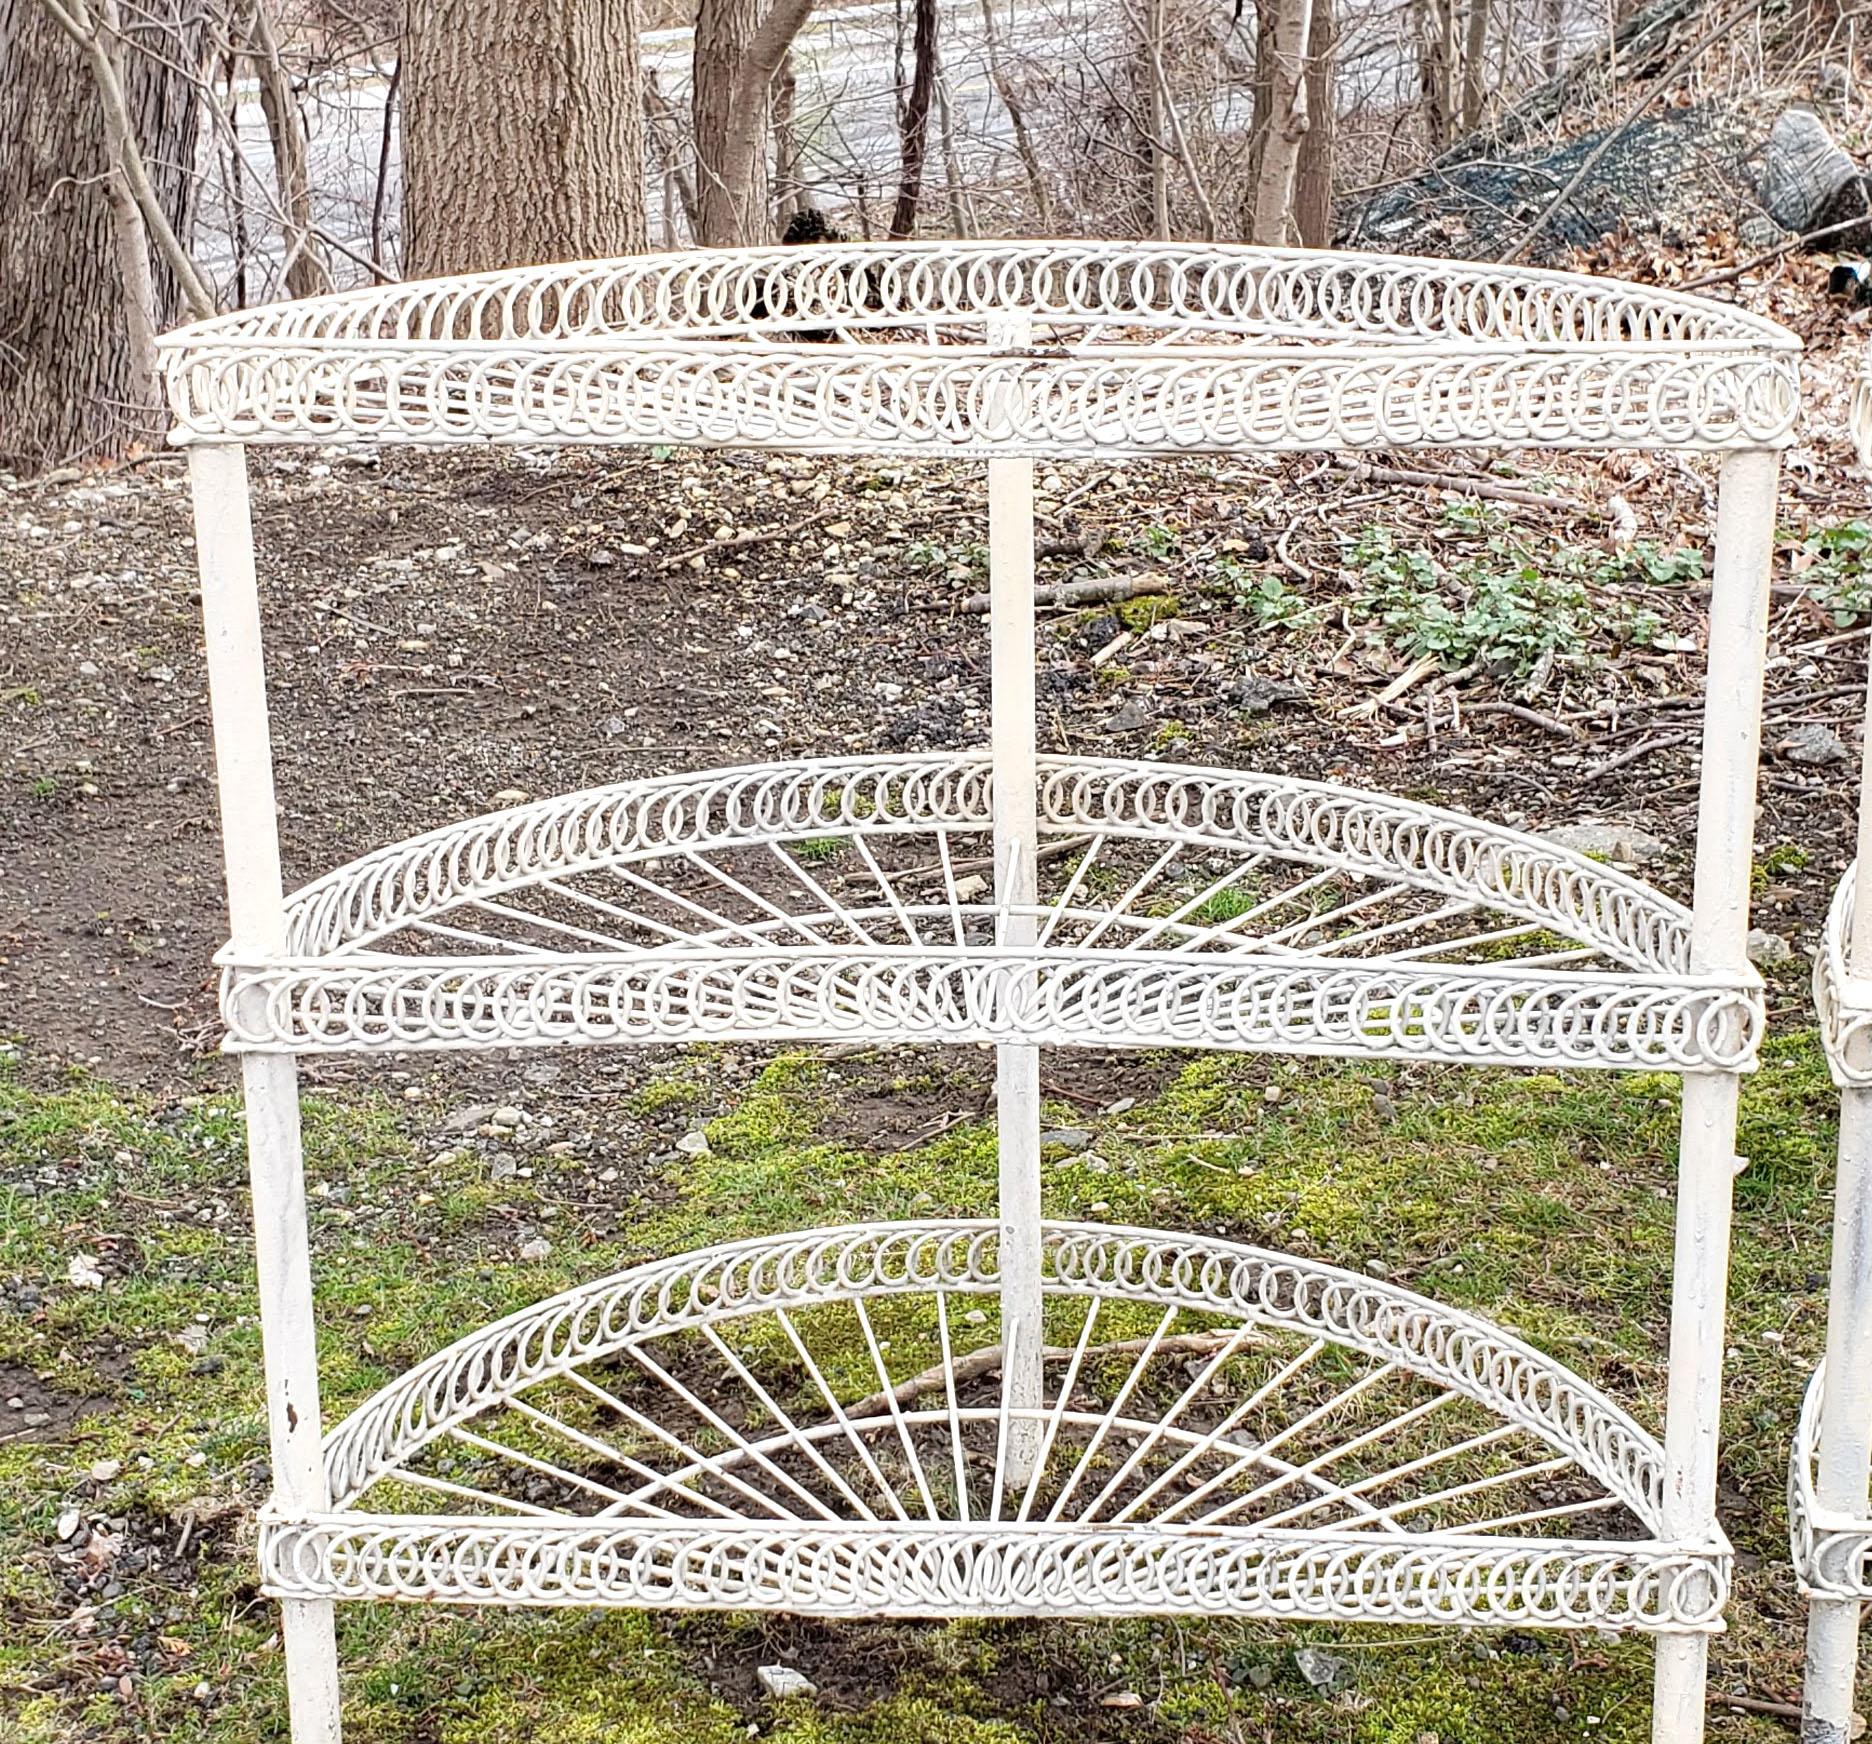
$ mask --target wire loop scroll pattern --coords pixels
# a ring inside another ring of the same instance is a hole
[[[1825,1056],[1835,1085],[1843,1089],[1872,1087],[1872,987],[1850,976],[1848,962],[1854,915],[1855,865],[1849,865],[1835,892],[1814,961],[1813,989]]]
[[[998,1227],[984,1221],[861,1225],[746,1241],[651,1263],[570,1291],[462,1339],[387,1387],[340,1425],[325,1447],[333,1511],[262,1521],[262,1570],[275,1595],[461,1602],[779,1608],[823,1614],[1084,1614],[1165,1611],[1567,1627],[1717,1628],[1729,1578],[1727,1543],[1658,1542],[1661,1449],[1622,1409],[1509,1333],[1382,1281],[1214,1238],[1065,1223],[1043,1226],[1047,1382],[1038,1404],[1011,1406],[1000,1391]],[[1039,1425],[1032,1472],[1010,1466],[1021,1418]],[[1579,1522],[1579,1537],[1539,1535],[1559,1521]]]
[[[219,317],[170,333],[161,341],[176,441],[681,443],[828,452],[923,451],[1051,455],[1478,445],[1751,447],[1785,443],[1796,411],[1798,340],[1771,321],[1679,293],[1533,269],[1218,244],[946,243],[682,252],[365,289]],[[995,346],[993,329],[1011,314],[1033,318],[1034,344],[1016,353]]]
[[[1863,364],[1855,381],[1849,414],[1850,429],[1862,466],[1872,471],[1872,359]]]
[[[1788,1509],[1792,1560],[1802,1591],[1810,1596],[1872,1601],[1872,1521],[1821,1507],[1815,1484],[1825,1387],[1825,1363],[1818,1365],[1805,1393],[1789,1468]]]
[[[1038,793],[1043,861],[1031,945],[1007,946],[1009,916],[982,876],[993,818],[988,757],[970,753],[808,761],[619,784],[456,825],[365,857],[292,896],[282,959],[222,958],[229,1047],[327,1051],[843,1037],[1270,1048],[1320,1054],[1659,1069],[1748,1066],[1762,1027],[1758,980],[1689,974],[1687,912],[1636,881],[1548,842],[1407,800],[1272,775],[1088,759],[1042,758]]]

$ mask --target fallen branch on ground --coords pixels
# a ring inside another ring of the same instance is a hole
[[[1145,577],[1099,577],[1035,587],[1034,600],[1036,608],[1081,606],[1122,602],[1137,597],[1165,592],[1170,585],[1161,574]],[[991,595],[986,591],[967,596],[960,608],[965,615],[984,615],[991,609]]]

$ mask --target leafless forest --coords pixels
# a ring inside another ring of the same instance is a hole
[[[151,337],[188,316],[365,282],[552,259],[829,234],[853,237],[1067,235],[1255,240],[1550,258],[1591,220],[1633,234],[1657,227],[1656,198],[1620,187],[1617,170],[1661,124],[1687,109],[1709,116],[1694,182],[1728,184],[1727,228],[1772,246],[1788,230],[1762,218],[1747,157],[1767,118],[1733,119],[1737,102],[1767,88],[1819,90],[1851,108],[1865,10],[1832,0],[1724,7],[1695,0],[1192,0],[698,0],[694,8],[594,0],[0,0],[0,464],[20,473],[130,451],[154,439]],[[1501,222],[1439,225],[1450,202]]]

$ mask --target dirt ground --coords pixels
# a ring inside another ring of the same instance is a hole
[[[641,774],[859,747],[907,749],[985,740],[985,626],[959,608],[978,585],[985,516],[977,470],[963,465],[807,461],[756,455],[331,452],[257,453],[252,464],[285,861],[293,884],[380,844],[502,804]],[[1692,584],[1629,585],[1670,631],[1663,643],[1557,669],[1535,693],[1509,679],[1440,673],[1383,702],[1411,661],[1348,613],[1343,535],[1371,522],[1434,543],[1451,482],[1479,466],[1466,457],[1411,457],[1434,484],[1374,481],[1347,458],[1041,467],[1042,583],[1101,574],[1173,595],[1175,606],[1043,612],[1039,651],[1042,739],[1061,748],[1274,768],[1432,797],[1529,829],[1600,818],[1638,826],[1670,849],[1646,874],[1684,895],[1693,806],[1703,598]],[[8,593],[0,671],[0,1009],[39,1055],[93,1063],[117,1082],[154,1087],[199,1080],[216,1036],[209,963],[223,931],[211,746],[183,464],[166,455],[116,472],[11,485],[0,498],[0,567]],[[1763,895],[1761,923],[1802,950],[1848,851],[1850,763],[1807,763],[1772,749],[1803,724],[1855,738],[1866,645],[1803,590],[1793,571],[1805,529],[1866,512],[1866,492],[1839,437],[1847,378],[1866,326],[1824,300],[1822,264],[1796,259],[1749,296],[1809,338],[1808,431],[1788,458],[1759,843],[1799,848]],[[1484,504],[1581,549],[1612,551],[1615,527],[1663,550],[1708,542],[1713,470],[1663,455],[1510,458],[1571,508]],[[1215,585],[1216,568],[1274,579],[1310,616],[1273,626]],[[1118,658],[1095,662],[1128,622],[1138,626]]]

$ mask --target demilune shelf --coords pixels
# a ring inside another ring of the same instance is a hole
[[[1518,267],[1207,244],[948,241],[673,253],[370,288],[215,316],[161,340],[178,443],[670,443],[812,452],[1095,455],[1429,446],[1680,447],[1711,450],[1783,445],[1794,427],[1799,342],[1783,328],[1734,307],[1664,290]]]
[[[992,779],[986,752],[814,760],[636,781],[533,804],[433,832],[362,858],[289,897],[286,952],[276,959],[222,952],[229,1049],[317,1052],[652,1042],[837,1039],[1240,1048],[1481,1063],[1730,1071],[1752,1064],[1764,1016],[1757,976],[1692,973],[1687,910],[1633,879],[1554,843],[1403,799],[1272,775],[1151,763],[1041,758],[1035,904],[997,903],[992,866]]]
[[[1650,1630],[1719,1629],[1731,1564],[1727,1542],[1659,1539],[1662,1452],[1625,1411],[1507,1332],[1384,1282],[1220,1239],[1061,1222],[1041,1226],[1044,1379],[1031,1404],[1011,1405],[1001,1384],[1000,1230],[982,1221],[861,1225],[743,1241],[647,1264],[554,1297],[462,1339],[380,1391],[327,1438],[330,1512],[263,1519],[260,1564],[275,1597],[782,1610],[820,1615],[1082,1615],[1127,1611]]]

